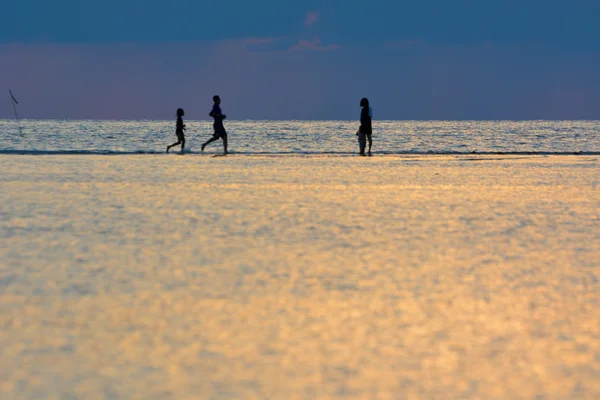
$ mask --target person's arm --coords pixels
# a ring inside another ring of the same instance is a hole
[[[226,115],[216,112],[211,112],[209,115],[214,118],[226,119]]]
[[[225,119],[226,117],[227,116],[223,114],[220,112],[220,108],[218,111],[213,108],[209,115],[214,118],[220,118]]]
[[[366,117],[368,117],[368,111],[364,110],[366,109],[364,107],[361,111],[360,120],[360,125],[358,133],[357,131],[357,136],[362,130],[364,133],[364,129],[366,126]]]
[[[370,119],[369,112],[367,108],[363,108],[361,112],[361,127],[367,127]]]

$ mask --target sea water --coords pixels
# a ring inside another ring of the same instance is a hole
[[[188,121],[190,155],[163,154],[167,144],[174,142],[173,122],[89,121],[24,121],[21,135],[12,121],[3,121],[0,134],[0,398],[113,399],[235,399],[572,398],[600,398],[600,149],[597,122],[378,122],[374,130],[374,157],[357,157],[356,122],[233,122],[228,123],[232,155],[223,158],[199,155],[199,144],[211,135],[211,123]],[[223,151],[218,141],[207,152],[214,155]]]
[[[540,152],[544,153],[600,152],[600,121],[374,121],[375,151],[380,154],[477,153],[501,153]],[[168,144],[175,142],[175,121],[105,121],[85,120],[81,121],[25,120],[21,122],[22,130],[11,120],[0,120],[0,152],[40,152],[61,153],[76,152],[103,153],[148,153],[163,152]],[[272,154],[357,153],[356,134],[358,122],[354,121],[225,121],[232,151],[242,154]],[[200,152],[200,145],[212,136],[212,123],[208,121],[187,121],[186,146],[193,152]],[[220,151],[222,147],[218,141],[207,148],[210,153]]]

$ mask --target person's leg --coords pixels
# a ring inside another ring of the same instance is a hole
[[[368,144],[368,155],[371,156],[372,141],[372,137],[371,134],[369,134],[365,136],[367,136]]]
[[[223,134],[222,137],[224,150],[224,154],[228,154],[228,139],[227,134]]]
[[[175,146],[180,144],[181,142],[179,141],[177,142],[172,144],[168,146],[167,147],[167,153],[169,152],[170,148],[174,147]]]
[[[182,154],[184,152],[185,144],[185,139],[183,136],[181,139],[181,150]]]
[[[215,135],[212,137],[206,142],[202,145],[201,150],[204,151],[205,147],[209,144],[219,139],[219,137]]]
[[[364,133],[360,132],[359,133],[358,138],[360,151],[360,155],[363,156],[365,155],[366,138]]]

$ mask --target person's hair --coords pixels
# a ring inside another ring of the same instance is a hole
[[[368,107],[369,105],[369,100],[366,98],[362,98],[360,102],[360,106],[363,107]]]
[[[216,102],[216,101],[221,99],[220,98],[218,95],[214,95],[216,96],[213,96],[213,101]]]
[[[182,108],[178,108],[177,111],[177,116],[183,116],[184,114],[184,110]]]

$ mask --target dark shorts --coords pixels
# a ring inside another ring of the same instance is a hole
[[[183,132],[176,132],[176,134],[178,141],[184,141],[185,139]]]
[[[227,134],[225,130],[223,129],[215,129],[213,136],[213,137],[218,138],[226,138],[227,136]]]

